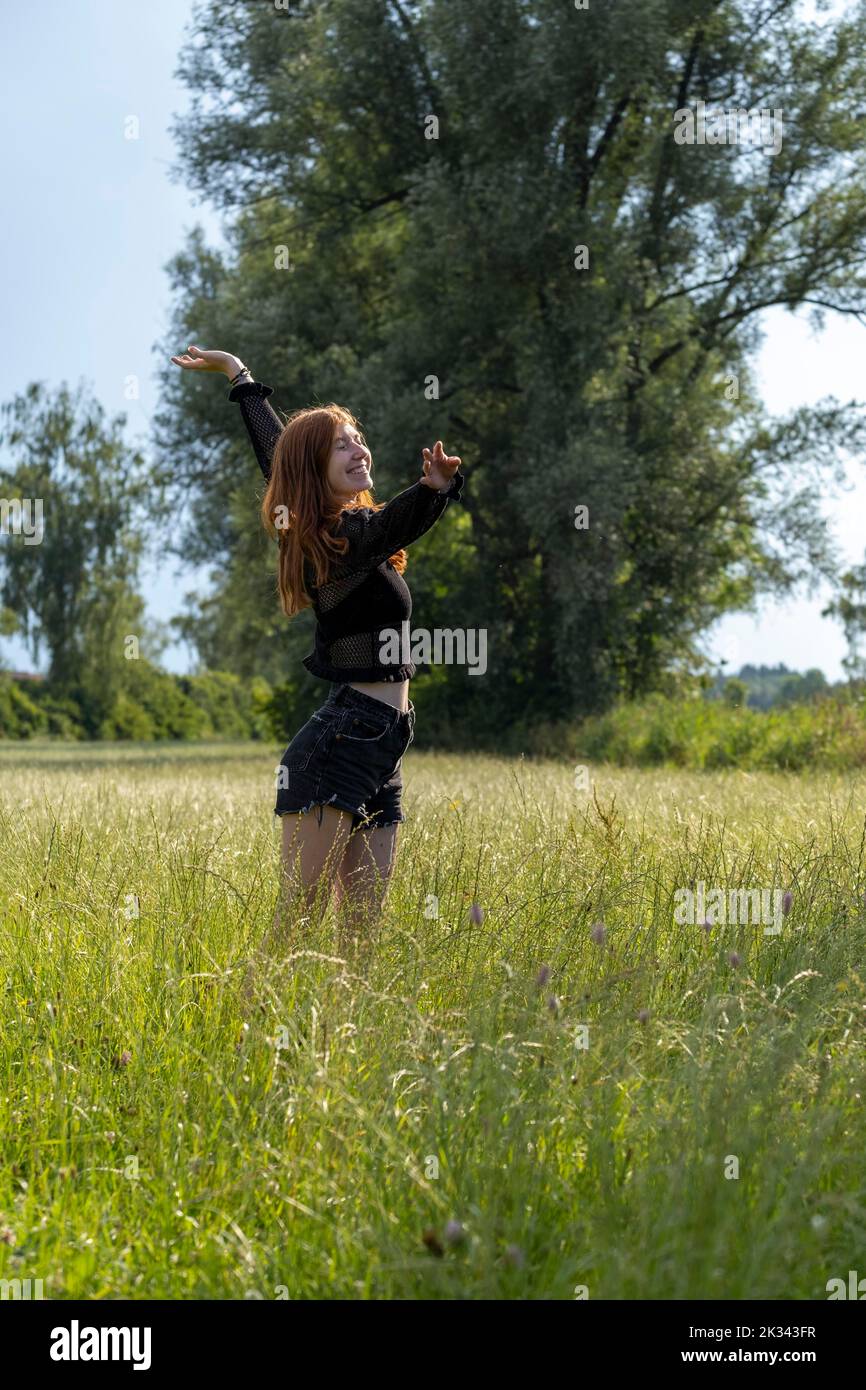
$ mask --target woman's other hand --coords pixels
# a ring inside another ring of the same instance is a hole
[[[461,457],[446,455],[443,448],[442,441],[438,439],[432,451],[425,447],[422,452],[423,456],[424,481],[429,486],[440,491],[447,490],[455,473],[461,462]]]

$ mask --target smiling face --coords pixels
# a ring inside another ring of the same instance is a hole
[[[371,455],[358,428],[351,423],[343,422],[336,426],[332,447],[328,462],[327,474],[328,482],[336,495],[348,499],[372,486],[371,468],[372,462]]]

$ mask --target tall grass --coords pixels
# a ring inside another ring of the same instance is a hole
[[[0,749],[0,940],[5,988],[0,1049],[0,1278],[42,1278],[48,1297],[373,1298],[594,1298],[826,1298],[826,1281],[864,1263],[864,1042],[866,1038],[864,790],[858,777],[595,769],[595,797],[574,789],[571,767],[411,752],[406,761],[409,812],[389,904],[366,976],[339,960],[330,918],[269,972],[264,1011],[245,1016],[238,994],[243,965],[271,922],[278,840],[271,812],[274,754],[253,745],[161,749],[31,745]],[[752,926],[675,926],[673,892],[700,879],[711,885],[780,887],[792,893],[792,910],[775,938]]]

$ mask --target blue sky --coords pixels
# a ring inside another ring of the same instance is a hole
[[[222,244],[219,222],[207,205],[196,205],[181,184],[168,180],[177,153],[169,129],[174,114],[188,110],[187,90],[173,76],[192,6],[189,0],[76,0],[46,0],[39,5],[3,5],[4,177],[0,184],[0,216],[4,230],[4,400],[33,380],[89,382],[108,414],[127,413],[129,442],[146,445],[158,390],[154,346],[167,327],[170,298],[165,266],[198,221],[212,244]],[[151,616],[165,619],[180,608],[184,592],[207,580],[189,569],[179,576],[172,562],[150,558],[143,587]],[[3,664],[28,670],[35,667],[22,642],[0,642]],[[165,653],[166,666],[187,670],[190,653],[178,646]],[[140,379],[140,400],[127,401],[123,389],[130,374]],[[123,138],[129,116],[138,119],[139,139]],[[215,382],[215,402],[226,403]]]
[[[212,244],[221,244],[220,224],[207,205],[196,205],[181,185],[168,179],[176,153],[168,130],[173,116],[188,109],[187,90],[173,77],[191,0],[150,0],[142,5],[114,0],[45,0],[38,6],[5,4],[3,17],[4,177],[0,186],[0,214],[4,231],[4,400],[37,379],[50,383],[89,381],[108,413],[127,413],[129,441],[145,446],[157,395],[155,345],[168,321],[169,291],[164,267],[198,221]],[[827,395],[865,399],[866,330],[852,320],[830,315],[823,335],[813,334],[806,317],[772,310],[765,318],[766,338],[757,363],[759,387],[769,408],[778,413]],[[821,667],[830,678],[839,678],[845,646],[839,626],[819,616],[827,595],[765,604],[757,615],[732,615],[717,626],[706,647],[736,670],[742,662]],[[866,459],[849,467],[849,491],[823,503],[843,555],[854,563],[863,559],[866,506]],[[151,616],[165,620],[178,610],[185,591],[206,584],[206,577],[152,557],[143,586]],[[5,665],[33,670],[35,665],[20,641],[0,641],[0,657]],[[189,652],[174,646],[163,657],[172,670],[188,669]],[[140,401],[125,400],[124,383],[132,373],[140,379]],[[131,115],[139,119],[139,139],[124,139],[124,124]]]

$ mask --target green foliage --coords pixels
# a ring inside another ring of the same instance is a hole
[[[115,695],[108,713],[95,723],[98,710],[89,703],[87,690],[79,689],[76,695],[59,695],[52,682],[22,684],[0,673],[0,737],[15,739],[42,735],[65,740],[92,739],[150,741],[156,740],[261,739],[271,734],[267,711],[272,698],[270,687],[260,678],[246,684],[230,673],[216,671],[183,678],[159,670],[141,658],[125,664],[123,688]]]
[[[180,688],[206,717],[205,734],[236,739],[268,737],[269,727],[265,713],[271,694],[268,684],[260,678],[246,684],[233,674],[220,670],[178,679]]]
[[[144,660],[129,661],[123,696],[119,709],[119,723],[115,722],[117,705],[101,728],[101,738],[147,738],[193,740],[205,737],[215,732],[202,701],[194,701],[184,687],[184,681],[158,670]],[[148,721],[151,732],[138,734],[130,731],[133,722],[143,725],[142,716]]]
[[[262,704],[261,711],[270,738],[279,743],[288,743],[298,729],[305,721],[315,704],[305,699],[299,681],[287,680],[275,686]],[[320,688],[318,703],[322,700],[322,692]]]
[[[774,667],[745,664],[739,671],[734,688],[742,695],[740,687],[744,688],[743,702],[754,708],[768,709],[778,704],[804,703],[816,697],[830,693],[831,688],[822,672],[816,668],[811,668],[804,673],[791,671],[782,663]],[[731,698],[726,694],[732,681],[720,673],[712,681],[706,679],[707,698]]]
[[[829,689],[826,679],[818,668],[810,668],[806,673],[791,672],[782,682],[778,696],[778,703],[783,704],[803,703],[828,693]]]
[[[731,707],[737,707],[747,703],[748,695],[748,688],[744,681],[732,677],[725,682],[723,693],[724,702]]]
[[[828,697],[811,704],[784,706],[766,712],[702,699],[680,700],[652,697],[647,701],[619,707],[560,734],[566,756],[641,767],[665,764],[696,769],[739,768],[743,770],[772,769],[798,770],[858,768],[866,765],[866,712],[860,701]],[[546,730],[542,746],[534,742],[535,751],[551,753],[555,750],[556,728]]]
[[[24,739],[47,732],[47,721],[44,713],[39,706],[21,687],[17,682],[0,672],[0,738]]]
[[[471,749],[640,767],[667,765],[695,769],[791,770],[856,768],[866,765],[866,690],[858,685],[800,704],[781,703],[766,711],[746,706],[737,681],[733,701],[714,701],[694,696],[653,696],[642,702],[622,703],[606,714],[572,722],[537,720],[531,706],[505,730],[480,716],[468,721],[451,699],[447,668],[439,666],[412,687],[417,717],[417,749]],[[259,678],[245,683],[232,673],[215,671],[187,677],[164,673],[143,660],[129,661],[125,683],[110,711],[94,732],[86,704],[57,696],[50,684],[23,684],[0,674],[0,737],[18,739],[44,735],[65,739],[202,741],[209,738],[262,740],[285,745],[325,695],[321,683],[309,693],[304,682],[287,681],[272,687]]]
[[[156,723],[151,713],[122,691],[116,698],[110,714],[101,724],[99,734],[100,739],[119,740],[151,741],[161,736]]]
[[[0,468],[0,490],[11,496],[37,500],[42,510],[43,534],[38,544],[29,544],[20,536],[11,536],[0,552],[0,603],[15,616],[18,631],[26,638],[35,657],[47,648],[51,686],[55,695],[74,697],[83,714],[87,732],[94,735],[107,719],[123,683],[125,636],[142,633],[144,604],[135,591],[142,548],[140,506],[145,490],[143,459],[122,441],[123,416],[108,422],[100,405],[80,387],[74,394],[65,384],[50,394],[37,382],[4,406],[0,445],[10,460]]]
[[[83,723],[81,706],[73,699],[58,694],[50,683],[28,684],[26,688],[31,691],[33,700],[37,703],[44,720],[42,731],[52,738],[76,741],[87,736]]]
[[[411,555],[416,623],[489,629],[490,677],[480,682],[448,670],[449,716],[462,726],[519,722],[530,701],[539,722],[581,715],[662,687],[668,670],[692,663],[696,638],[714,619],[763,591],[785,592],[799,580],[833,570],[817,493],[838,466],[840,446],[861,447],[864,432],[857,410],[831,402],[768,420],[757,399],[748,366],[765,306],[864,309],[866,196],[859,170],[866,141],[866,15],[861,11],[817,25],[792,0],[675,5],[666,0],[610,0],[579,13],[561,0],[421,0],[413,5],[334,0],[293,13],[210,2],[198,10],[180,68],[191,94],[191,115],[177,124],[187,184],[231,214],[229,255],[210,251],[197,230],[172,267],[177,304],[170,351],[189,336],[240,352],[285,408],[333,397],[359,412],[372,445],[381,498],[413,479],[421,446],[441,435],[466,460],[466,501]],[[267,555],[255,537],[260,481],[237,413],[211,379],[179,376],[169,367],[157,434],[167,507],[191,501],[190,553],[222,565],[214,603],[187,621],[205,664],[261,672],[275,685],[294,673],[299,649],[283,639]],[[734,145],[679,146],[673,139],[673,111],[697,103],[765,107],[784,109],[784,142],[776,155]],[[589,528],[574,529],[576,506],[589,507]],[[276,269],[278,247],[288,247],[292,272]],[[575,246],[588,247],[589,268],[574,268]]]

